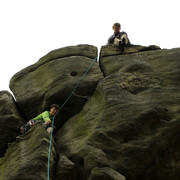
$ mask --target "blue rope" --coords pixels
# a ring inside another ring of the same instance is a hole
[[[52,137],[54,124],[54,120],[57,115],[68,101],[75,92],[78,87],[79,86],[81,82],[84,78],[93,65],[97,59],[97,57],[96,57],[86,71],[82,77],[78,82],[73,90],[68,97],[64,103],[60,108],[57,113],[53,116],[52,125],[52,129],[50,139],[49,149],[48,162],[48,168],[47,172],[48,180],[49,180],[49,176],[50,162],[51,151]]]
[[[48,180],[49,180],[49,172],[50,162],[51,148],[52,137],[53,131],[54,122],[54,118],[53,116],[52,125],[52,129],[50,139],[49,149],[48,162],[48,173],[47,171],[48,175],[46,176],[48,176]]]

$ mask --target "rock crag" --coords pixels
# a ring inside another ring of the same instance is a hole
[[[81,78],[91,63],[93,59],[97,57],[97,48],[93,46],[83,45],[77,46],[72,46],[52,51],[45,56],[40,59],[37,63],[24,69],[13,76],[10,82],[10,87],[16,98],[18,106],[23,114],[27,120],[32,118],[39,114],[44,110],[49,108],[52,103],[57,103],[62,104],[67,98],[77,83]],[[88,73],[76,92],[78,95],[85,96],[91,96],[95,89],[99,80],[103,78],[102,73],[99,68],[97,63],[95,63]],[[56,123],[59,127],[65,121],[78,112],[79,112],[86,101],[85,99],[73,96],[61,113],[61,122]]]
[[[180,121],[180,48],[170,49],[161,49],[157,46],[152,46],[146,47],[138,45],[130,45],[122,54],[117,46],[102,46],[99,58],[99,63],[94,64],[92,68],[82,82],[76,93],[83,96],[92,96],[89,100],[73,96],[56,118],[55,123],[56,127],[55,136],[53,140],[50,171],[50,179],[75,180],[178,180],[180,176],[180,145],[179,141]],[[10,98],[10,106],[14,107],[9,109],[9,102],[0,107],[0,121],[7,123],[7,127],[2,131],[6,132],[10,130],[8,124],[18,123],[13,130],[16,131],[21,124],[46,109],[50,104],[55,103],[62,105],[78,81],[82,76],[92,61],[97,55],[97,48],[89,45],[81,45],[67,47],[52,51],[40,59],[37,63],[24,69],[13,76],[10,83],[11,89],[16,99],[16,103],[8,92],[0,92],[0,101],[5,102]],[[17,136],[14,142],[7,140],[8,134],[5,133],[0,139],[4,144],[0,151],[5,152],[0,159],[0,179],[6,180],[21,179],[47,179],[47,164],[49,141],[50,136],[46,131],[43,125],[39,122],[25,134]],[[9,115],[9,122],[4,115]],[[17,134],[12,134],[14,139]]]
[[[0,157],[2,157],[5,152],[5,151],[7,148],[8,143],[13,142],[18,134],[19,134],[19,127],[25,122],[23,118],[21,116],[19,112],[14,99],[11,94],[7,91],[1,91],[0,94],[0,122],[1,126],[0,131]]]
[[[0,179],[4,180],[5,179],[16,179],[20,180],[29,179],[37,180],[42,179],[47,179],[47,170],[48,162],[47,164],[48,155],[49,143],[50,139],[50,135],[46,133],[45,127],[38,123],[33,127],[25,134],[23,136],[19,136],[17,137],[15,142],[9,145],[9,147],[4,158],[0,159]],[[51,155],[50,166],[50,171],[53,172],[55,167],[55,163],[56,153],[54,144],[54,140],[52,143]],[[50,174],[50,179],[54,178],[52,173],[50,173]]]

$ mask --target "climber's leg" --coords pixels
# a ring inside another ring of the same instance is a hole
[[[32,126],[36,123],[35,122],[34,120],[31,120],[24,125],[20,127],[20,131],[22,135],[23,134],[28,131],[31,127]]]

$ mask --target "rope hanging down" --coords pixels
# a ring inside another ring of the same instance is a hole
[[[48,160],[48,164],[47,177],[48,177],[47,179],[49,180],[49,173],[50,163],[51,149],[52,136],[53,132],[54,120],[57,115],[68,101],[75,92],[82,81],[86,75],[93,65],[97,59],[97,57],[96,57],[86,71],[82,77],[78,82],[73,90],[64,103],[60,108],[57,113],[53,116],[52,123],[52,129],[50,137],[49,151]]]

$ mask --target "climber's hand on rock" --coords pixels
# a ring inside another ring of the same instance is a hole
[[[120,46],[118,45],[122,42],[117,38],[114,39],[114,43],[116,46]]]
[[[48,121],[47,121],[43,124],[46,125],[48,125],[52,122]]]

